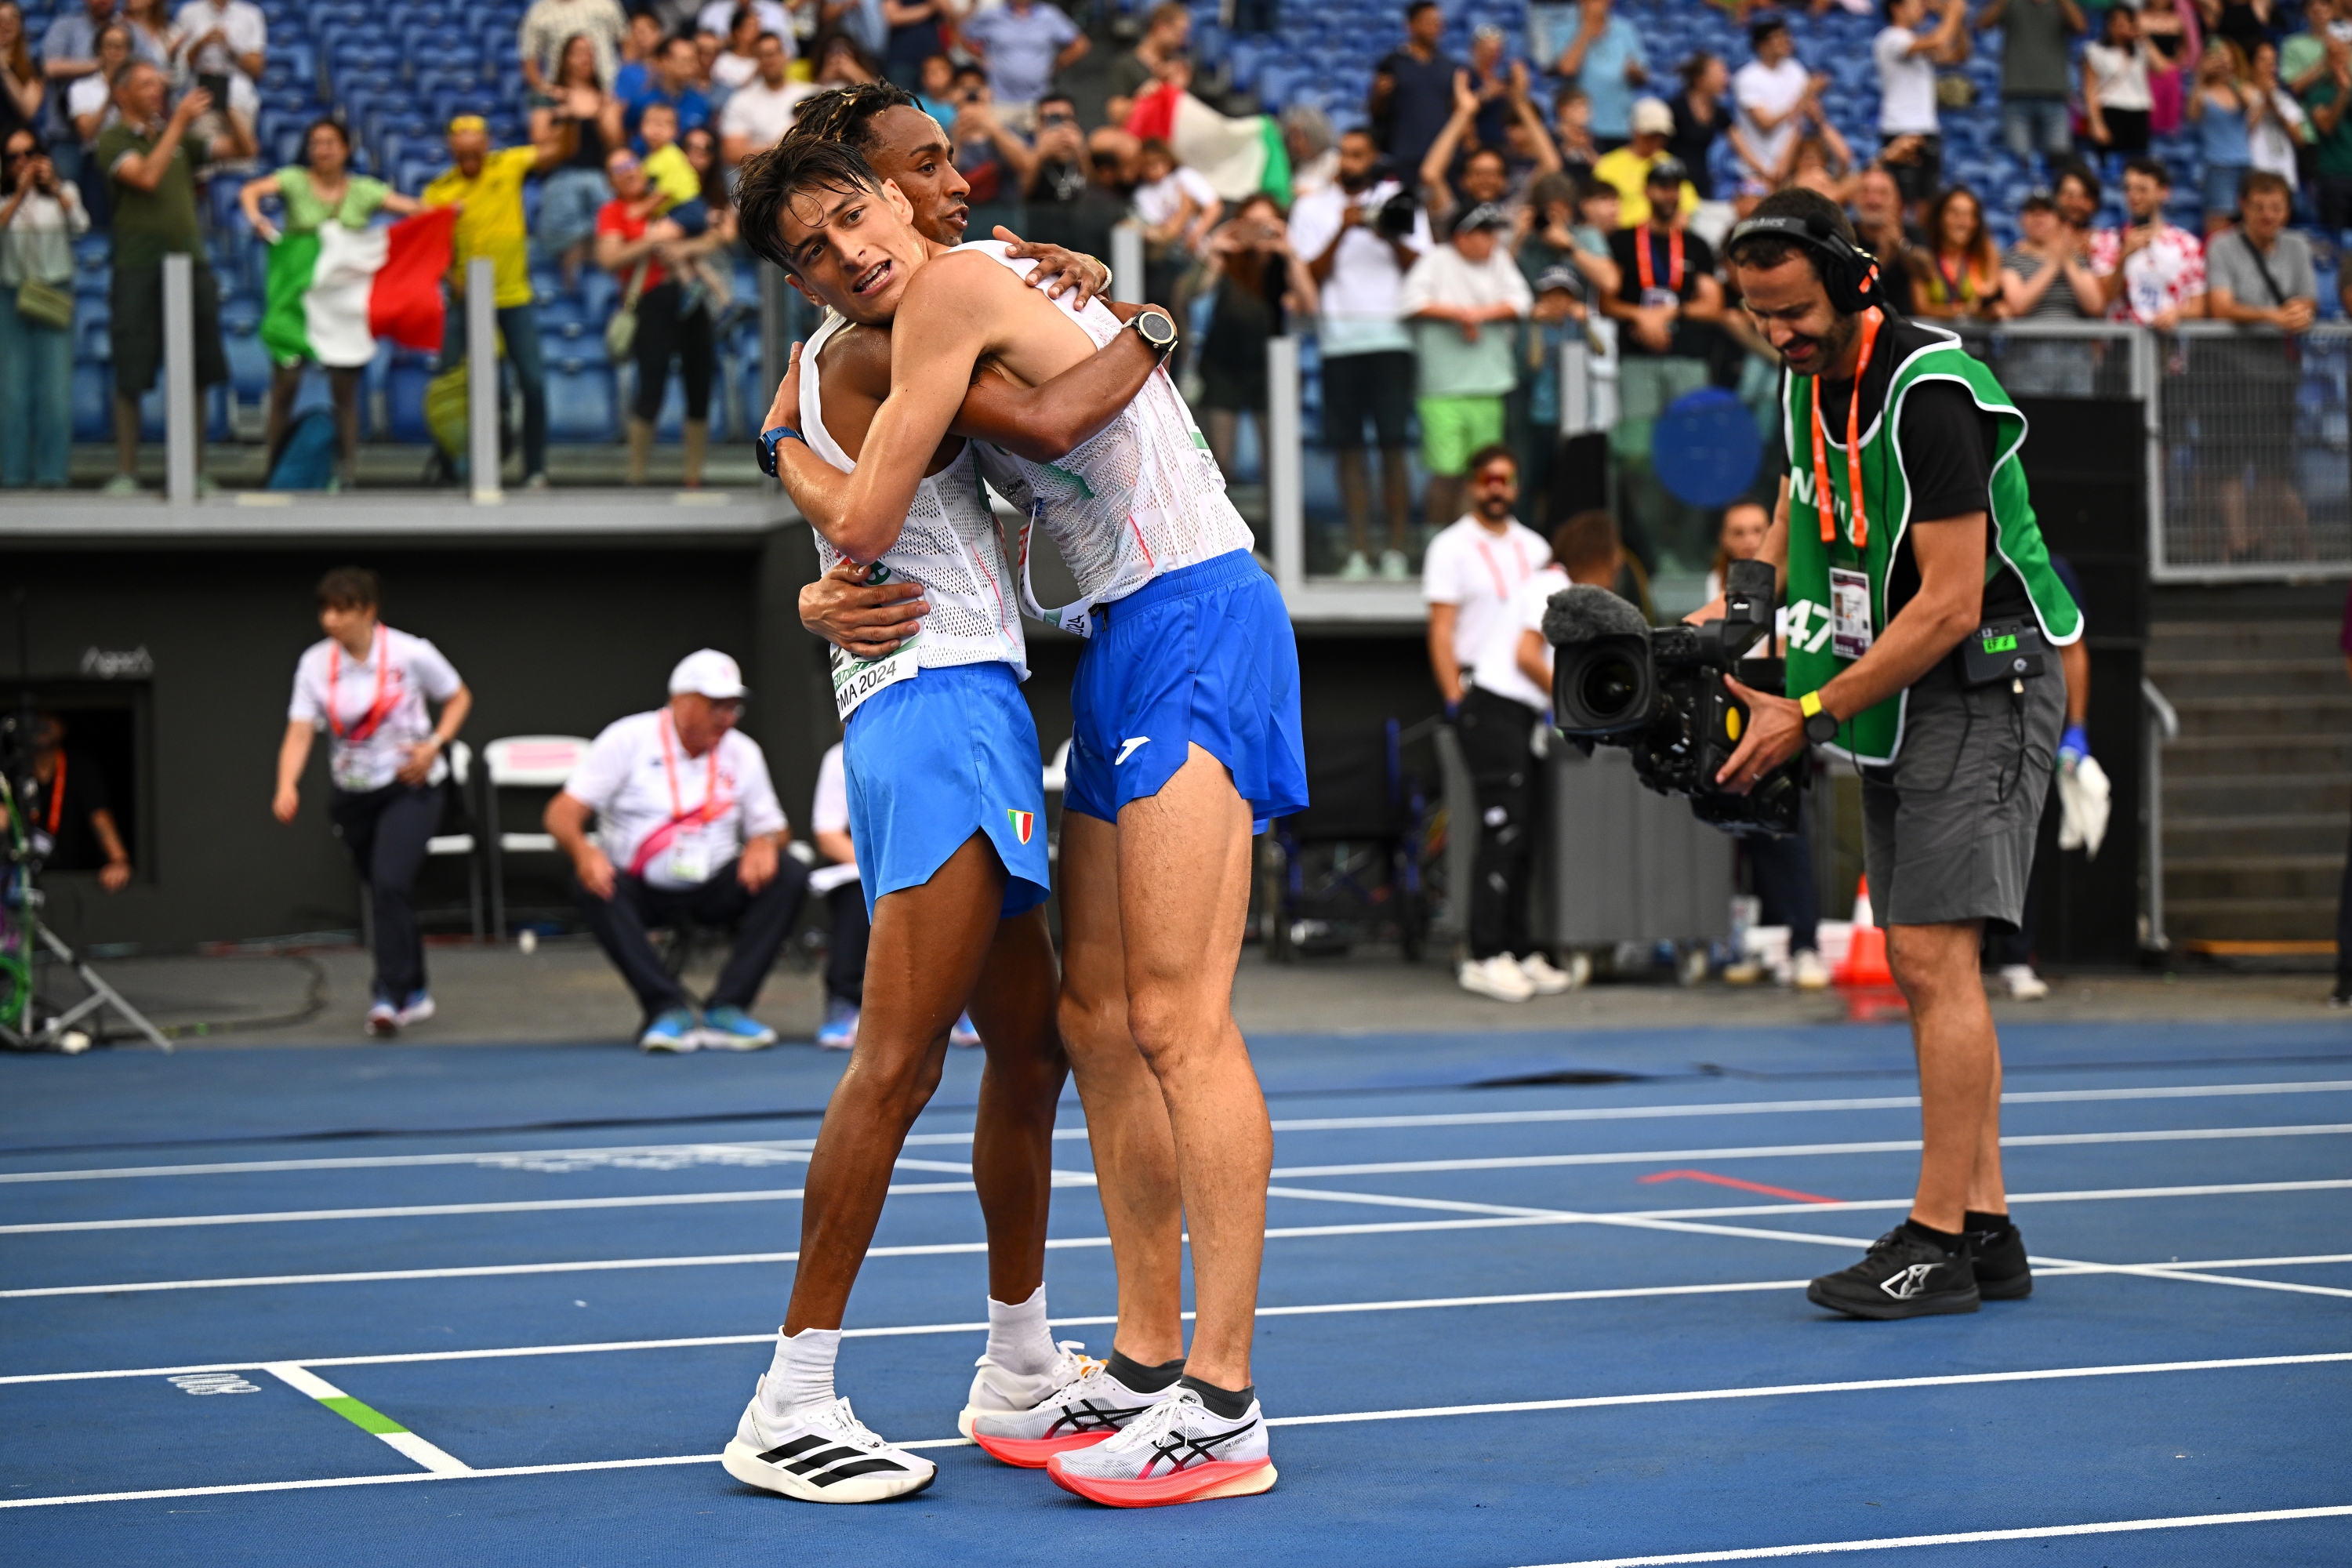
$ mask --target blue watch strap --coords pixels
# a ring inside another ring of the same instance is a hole
[[[756,443],[758,461],[762,471],[772,478],[780,478],[776,453],[778,443],[786,438],[805,442],[805,437],[796,430],[787,426],[778,426],[763,431]]]

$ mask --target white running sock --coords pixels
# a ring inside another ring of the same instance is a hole
[[[780,1331],[773,1359],[761,1392],[766,1413],[775,1418],[823,1409],[835,1402],[834,1372],[842,1331],[808,1329],[788,1337]]]
[[[1041,1284],[1026,1300],[1017,1305],[1007,1305],[990,1298],[987,1302],[989,1331],[985,1354],[992,1363],[1015,1375],[1036,1376],[1051,1370],[1056,1352],[1047,1321],[1045,1287]]]

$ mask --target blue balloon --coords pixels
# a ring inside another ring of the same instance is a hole
[[[1720,507],[1746,493],[1757,473],[1761,456],[1761,437],[1754,416],[1732,392],[1707,386],[1676,398],[1654,422],[1652,447],[1653,468],[1665,489],[1679,500],[1697,507]]]

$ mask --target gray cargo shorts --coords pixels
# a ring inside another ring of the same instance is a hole
[[[1893,764],[1864,769],[1864,859],[1875,919],[1880,925],[1999,921],[2013,928],[2020,922],[2064,713],[2064,681],[2053,648],[2043,676],[2025,681],[2022,700],[2013,697],[2007,682],[1971,689],[1961,685],[1952,659],[1943,660],[1911,688],[1904,739]]]

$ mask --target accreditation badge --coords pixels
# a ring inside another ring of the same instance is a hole
[[[1850,661],[1861,658],[1872,647],[1873,636],[1870,605],[1870,584],[1866,573],[1854,569],[1832,566],[1830,570],[1832,649],[1836,658]]]
[[[705,828],[681,829],[673,839],[667,856],[667,871],[675,882],[684,886],[696,886],[709,880],[713,869],[709,836]]]

